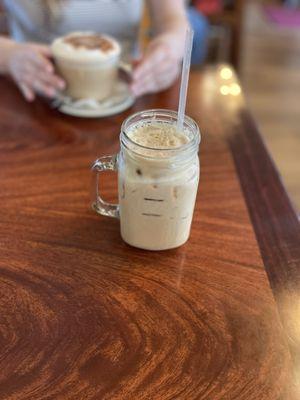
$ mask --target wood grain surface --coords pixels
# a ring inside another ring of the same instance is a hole
[[[291,252],[280,252],[280,240],[286,247],[290,239],[276,218],[281,210],[288,215],[286,224],[297,240],[298,229],[294,222],[284,190],[271,168],[272,189],[283,201],[275,207],[268,203],[270,193],[256,194],[261,189],[258,177],[254,186],[247,182],[250,172],[246,167],[253,152],[267,161],[261,166],[269,168],[270,161],[252,121],[244,107],[242,96],[221,96],[220,69],[192,73],[189,97],[188,114],[198,122],[202,131],[201,158],[201,179],[191,237],[187,245],[175,250],[151,253],[129,247],[120,238],[118,221],[96,216],[90,208],[91,164],[96,157],[118,151],[119,126],[126,116],[136,111],[154,107],[176,109],[178,89],[177,85],[164,93],[145,97],[124,114],[106,119],[82,120],[62,115],[42,101],[27,105],[12,84],[4,79],[0,80],[0,288],[0,399],[12,400],[63,399],[147,400],[166,399],[269,400],[297,399],[294,356],[285,325],[281,322],[265,269],[265,265],[273,287],[283,293],[288,286],[290,258],[299,255],[299,242],[294,241]],[[103,179],[102,190],[108,200],[116,196],[116,180],[108,173]],[[278,258],[272,259],[272,248],[281,254],[278,275],[274,272]],[[261,206],[272,211],[266,214],[270,225],[262,224]],[[284,265],[287,277],[280,285],[274,277],[283,275]],[[247,131],[254,139],[249,146],[245,141]],[[300,261],[294,259],[295,274]]]

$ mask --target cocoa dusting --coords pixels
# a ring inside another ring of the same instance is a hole
[[[71,36],[64,38],[64,42],[71,45],[75,48],[84,48],[90,50],[100,50],[103,52],[107,52],[113,49],[113,43],[108,39],[102,36],[98,35],[94,35],[90,34],[92,35],[85,35]]]
[[[184,132],[178,132],[176,125],[171,124],[167,123],[157,123],[153,122],[153,123],[146,125],[146,124],[137,126],[129,131],[128,134],[131,140],[140,145],[151,148],[159,149],[174,148],[178,148],[188,143],[189,139]]]

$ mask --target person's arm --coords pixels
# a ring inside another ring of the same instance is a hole
[[[135,69],[133,75],[132,92],[138,96],[147,93],[162,90],[170,86],[178,76],[180,69],[180,64],[183,56],[186,30],[188,26],[188,21],[186,15],[184,0],[148,0],[154,33],[154,38],[150,43],[141,61]]]
[[[10,75],[17,85],[24,96],[29,101],[34,100],[36,92],[40,93],[49,97],[54,97],[57,91],[64,87],[64,83],[61,78],[55,75],[53,66],[50,60],[51,55],[49,47],[45,45],[35,44],[21,44],[5,37],[0,37],[0,73],[3,74]]]
[[[176,50],[178,53],[179,57],[182,57],[184,49],[185,37],[186,31],[189,25],[186,13],[185,4],[185,0],[149,0],[150,13],[152,21],[152,26],[154,31],[154,35],[159,38],[168,36],[172,41],[172,45],[176,44]]]

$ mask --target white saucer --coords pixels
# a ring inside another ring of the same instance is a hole
[[[132,106],[135,100],[134,96],[130,93],[128,84],[123,81],[119,80],[115,87],[114,94],[110,97],[102,101],[97,101],[93,99],[72,100],[71,98],[62,95],[59,99],[54,100],[53,105],[55,107],[61,112],[68,115],[86,118],[105,117],[114,115],[122,112]]]

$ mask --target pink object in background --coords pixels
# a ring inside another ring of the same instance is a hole
[[[266,15],[269,20],[270,21],[276,24],[288,27],[300,27],[300,10],[290,9],[282,7],[280,7],[264,6],[264,11]]]

